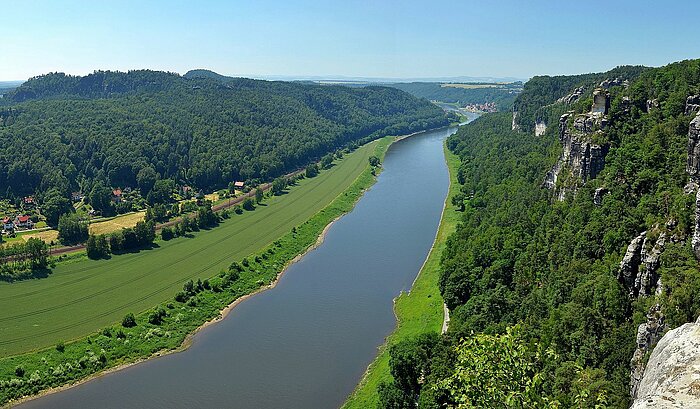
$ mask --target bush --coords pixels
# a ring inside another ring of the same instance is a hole
[[[174,239],[174,232],[172,228],[168,227],[163,227],[161,230],[161,238],[166,241],[171,240],[173,237]]]
[[[58,235],[59,241],[63,244],[68,245],[85,242],[88,238],[88,223],[84,221],[75,213],[68,213],[60,216],[58,223]]]
[[[122,326],[126,328],[129,328],[134,327],[137,325],[135,317],[133,313],[129,313],[123,318],[122,322]]]
[[[63,341],[59,341],[55,347],[57,351],[63,353],[65,350],[65,345]]]
[[[21,366],[17,366],[15,369],[15,375],[19,377],[23,377],[25,373],[25,371],[23,367]]]
[[[105,235],[90,235],[88,241],[87,239],[86,248],[87,256],[91,259],[99,259],[104,258],[110,254],[110,246]]]
[[[160,325],[162,322],[164,317],[167,316],[167,312],[161,307],[158,307],[157,309],[149,314],[149,323],[153,324],[154,325]]]
[[[253,199],[251,198],[246,198],[243,202],[242,206],[244,210],[246,210],[251,211],[255,209],[255,203]]]
[[[311,178],[317,176],[319,172],[319,169],[317,164],[311,164],[306,167],[305,172],[305,176],[309,178]]]

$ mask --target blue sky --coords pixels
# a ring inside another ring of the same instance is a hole
[[[52,71],[83,75],[97,69],[122,70],[148,68],[183,73],[192,68],[207,68],[228,75],[262,76],[279,75],[295,76],[408,77],[484,76],[525,78],[540,74],[565,74],[600,71],[622,64],[662,65],[682,59],[700,58],[700,40],[697,23],[700,1],[597,1],[527,1],[378,1],[301,1],[145,0],[135,1],[23,0],[5,2],[0,9],[0,80],[22,79]]]

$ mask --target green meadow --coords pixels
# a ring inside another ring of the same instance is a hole
[[[138,313],[173,298],[186,281],[209,278],[228,267],[230,263],[259,251],[314,216],[348,188],[368,166],[368,159],[379,145],[389,145],[390,137],[360,147],[314,178],[301,180],[283,195],[268,198],[254,210],[239,215],[233,214],[218,227],[196,233],[191,238],[180,238],[168,241],[159,240],[155,248],[96,261],[84,259],[57,264],[50,277],[13,283],[0,283],[0,356],[8,356],[48,347],[82,337],[120,321],[128,312]]]

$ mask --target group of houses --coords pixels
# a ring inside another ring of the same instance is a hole
[[[34,223],[29,215],[18,214],[14,219],[6,216],[3,220],[3,230],[8,233],[13,232],[17,229],[31,229],[34,227]]]

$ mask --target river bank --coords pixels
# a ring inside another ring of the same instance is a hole
[[[288,266],[309,250],[317,246],[321,237],[335,219],[351,210],[364,191],[370,187],[376,179],[369,165],[365,164],[365,168],[348,189],[340,194],[327,206],[297,228],[295,232],[287,234],[251,258],[262,261],[263,254],[267,257],[263,264],[285,266],[263,276],[241,273],[242,286],[230,291],[210,292],[199,301],[196,308],[183,308],[170,312],[177,315],[179,321],[167,329],[167,322],[159,326],[148,324],[149,310],[137,315],[136,321],[144,324],[129,330],[116,326],[111,328],[110,333],[126,332],[125,340],[140,344],[131,348],[125,348],[125,344],[112,336],[107,337],[101,332],[65,344],[63,352],[52,348],[0,359],[0,373],[10,375],[20,366],[26,377],[8,377],[0,381],[0,404],[17,404],[21,395],[42,396],[46,393],[60,391],[83,383],[98,376],[127,368],[154,357],[184,350],[194,334],[208,326],[213,320],[220,319],[244,299],[267,288],[276,283]],[[382,157],[395,138],[387,137],[374,142],[374,155]],[[82,366],[79,362],[84,356],[96,357],[98,364]],[[170,302],[160,306],[168,311]],[[148,335],[159,331],[161,336]],[[99,364],[104,355],[104,365]],[[102,345],[113,343],[118,345]]]
[[[457,174],[460,163],[459,158],[445,147],[444,152],[450,175],[449,191],[444,203],[440,225],[430,252],[425,261],[409,292],[401,294],[395,301],[394,307],[397,323],[396,328],[379,349],[379,353],[375,360],[370,364],[357,387],[343,405],[343,409],[360,409],[377,407],[379,400],[377,389],[382,382],[388,382],[392,379],[389,370],[389,346],[406,339],[410,339],[426,332],[441,333],[445,321],[444,305],[439,288],[440,259],[448,238],[455,230],[461,215],[450,201],[451,197],[459,193],[460,185],[457,180]]]

